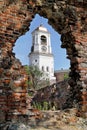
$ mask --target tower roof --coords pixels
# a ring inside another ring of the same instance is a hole
[[[41,24],[40,26],[36,28],[33,32],[36,31],[43,31],[49,33],[49,32],[46,27],[45,27]]]

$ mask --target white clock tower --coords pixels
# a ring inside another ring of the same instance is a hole
[[[56,82],[56,78],[54,76],[54,60],[52,52],[50,37],[50,34],[46,28],[41,25],[39,27],[35,29],[32,33],[32,44],[31,51],[29,55],[29,58],[30,66],[34,66],[32,65],[36,66],[48,76],[45,76],[45,79],[49,79],[50,83],[51,84]]]

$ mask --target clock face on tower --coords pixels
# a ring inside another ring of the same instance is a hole
[[[46,46],[42,46],[41,48],[43,52],[46,52],[47,51],[47,47]]]

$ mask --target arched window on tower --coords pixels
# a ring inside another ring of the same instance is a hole
[[[46,71],[49,72],[49,67],[47,65]]]
[[[42,71],[44,71],[44,66],[42,66]]]
[[[47,40],[46,36],[42,35],[41,38],[41,44],[47,44]]]

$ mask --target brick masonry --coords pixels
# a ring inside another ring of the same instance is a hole
[[[62,43],[61,47],[66,49],[68,56],[69,57],[66,57],[70,59],[71,69],[70,75],[71,79],[69,82],[71,86],[71,95],[70,102],[74,102],[75,99],[77,103],[78,101],[79,108],[83,113],[87,113],[87,44],[87,7],[87,2],[84,0],[78,1],[80,0],[61,0],[63,1],[57,0],[5,0],[0,0],[0,111],[5,115],[2,120],[7,120],[11,117],[7,115],[11,115],[11,116],[15,113],[20,113],[25,114],[28,109],[27,93],[26,89],[27,89],[26,83],[27,77],[22,67],[20,62],[15,58],[15,54],[12,51],[13,45],[14,47],[15,42],[21,35],[25,34],[29,27],[31,22],[35,15],[37,13],[44,17],[48,18],[50,26],[51,25],[60,35],[61,33],[61,39]]]
[[[56,70],[54,73],[54,74],[56,78],[56,82],[59,82],[65,80],[66,77],[66,79],[69,78],[69,74],[70,70],[69,69],[65,70],[61,69],[62,70]]]
[[[45,87],[40,89],[37,91],[32,99],[32,104],[37,103],[42,105],[43,106],[44,106],[44,102],[47,102],[48,106],[48,110],[49,109],[51,110],[55,108],[55,110],[59,110],[57,109],[63,110],[67,108],[68,107],[68,103],[67,101],[69,97],[70,99],[69,91],[70,93],[70,85],[68,84],[68,80],[63,80],[65,81],[61,81],[57,83],[53,84],[50,86]]]

